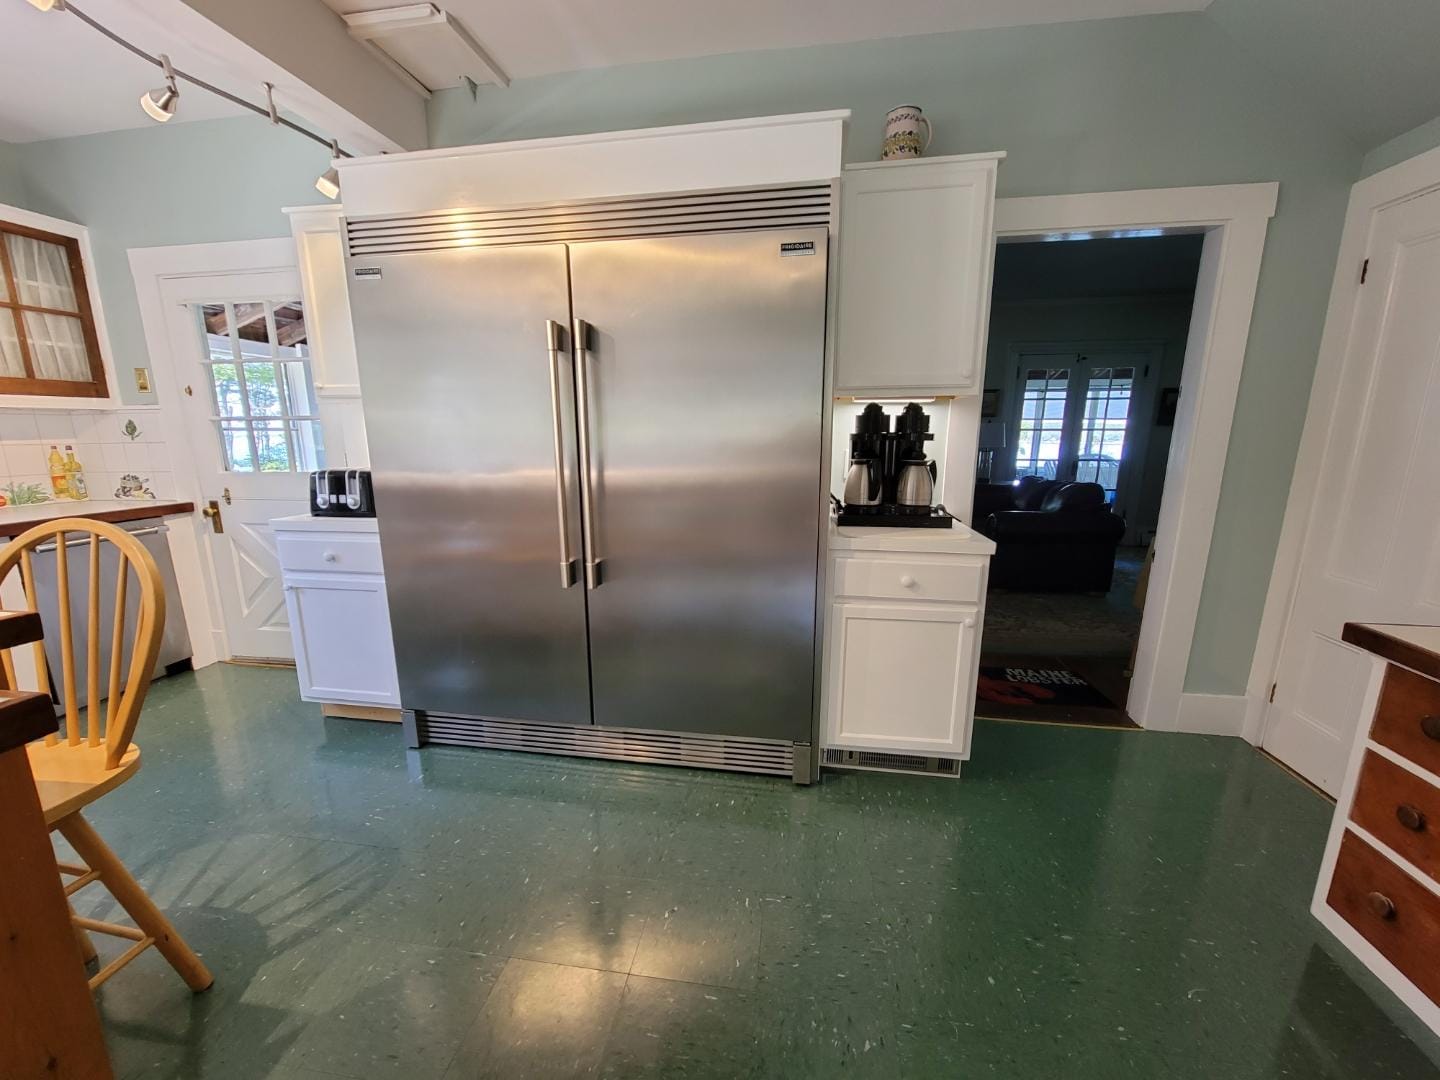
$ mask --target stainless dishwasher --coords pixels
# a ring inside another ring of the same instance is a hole
[[[166,600],[166,618],[160,651],[152,678],[191,668],[192,651],[167,538],[168,528],[160,518],[153,518],[119,524],[147,548],[159,569]],[[63,687],[57,684],[58,673],[62,671],[58,630],[60,624],[56,546],[54,542],[36,547],[33,561],[37,604],[46,633],[45,644],[47,665],[51,674],[52,694],[63,711]],[[67,539],[70,571],[70,604],[78,707],[87,705],[88,660],[83,643],[88,640],[88,537]],[[113,626],[118,554],[113,544],[101,544],[100,647],[101,688],[105,688],[112,654],[109,627]],[[127,589],[124,663],[128,665],[139,604],[138,588]]]

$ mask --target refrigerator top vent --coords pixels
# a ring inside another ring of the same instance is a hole
[[[828,182],[752,189],[714,191],[496,209],[467,209],[407,215],[360,217],[347,220],[347,239],[351,258],[487,246],[579,242],[698,233],[829,226],[833,188]]]

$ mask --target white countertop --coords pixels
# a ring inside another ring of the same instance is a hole
[[[270,523],[273,529],[280,531],[308,531],[370,533],[378,533],[378,520],[374,517],[322,517],[305,514],[298,514],[272,519]]]
[[[828,545],[830,551],[886,551],[920,553],[967,554],[985,556],[994,555],[995,543],[957,520],[950,529],[933,528],[839,527],[831,518]]]

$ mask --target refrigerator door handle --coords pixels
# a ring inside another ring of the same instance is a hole
[[[573,320],[573,347],[577,393],[577,425],[581,472],[581,494],[584,540],[586,546],[585,575],[587,588],[594,591],[602,582],[601,567],[603,562],[598,553],[598,539],[595,524],[595,492],[593,486],[589,423],[590,348],[591,326],[578,317]]]
[[[565,328],[555,320],[547,320],[547,337],[552,413],[557,515],[558,525],[561,579],[561,587],[569,590],[576,582],[576,565],[569,548],[569,535],[570,531],[568,505],[565,488],[563,417],[561,402],[560,360],[565,348]]]

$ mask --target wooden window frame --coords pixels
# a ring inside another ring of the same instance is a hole
[[[77,238],[21,224],[0,218],[0,271],[4,276],[10,299],[0,298],[0,317],[14,320],[23,365],[27,374],[22,377],[0,376],[0,395],[102,399],[110,396],[91,300],[89,283],[81,243]],[[22,236],[57,245],[65,249],[76,300],[76,311],[70,311],[23,304],[5,234]],[[80,319],[91,375],[89,382],[35,377],[29,338],[22,315],[28,311]]]

